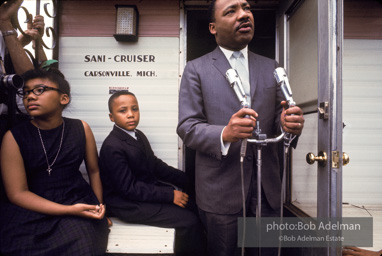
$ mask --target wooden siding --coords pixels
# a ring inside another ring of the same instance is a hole
[[[61,0],[59,3],[59,36],[79,36],[83,37],[94,36],[105,37],[112,36],[115,31],[115,17],[116,15],[115,4],[130,4],[137,5],[140,15],[139,32],[139,36],[158,37],[179,37],[179,18],[180,20],[179,0],[146,0],[142,1],[136,0],[112,0],[106,1],[102,0],[84,1]],[[382,4],[375,0],[344,0],[344,37],[356,39],[382,39]],[[191,0],[185,3],[193,3]]]
[[[102,1],[98,0],[94,1],[81,1],[61,0],[59,3],[59,37],[111,37],[115,32],[115,21],[116,13],[115,4],[119,4],[136,5],[140,14],[139,19],[139,37],[179,37],[179,25],[180,23],[179,0],[146,0],[142,1],[136,0],[119,0]]]
[[[344,0],[344,38],[349,39],[382,39],[382,2],[375,0]]]

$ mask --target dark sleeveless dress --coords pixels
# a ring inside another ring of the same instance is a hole
[[[25,209],[2,200],[0,211],[0,255],[15,255],[19,256],[38,255],[56,256],[61,255],[104,255],[106,249],[109,230],[106,219],[100,220],[91,219],[69,215],[59,216],[47,215]],[[60,204],[71,205],[78,203],[83,203],[95,205],[99,203],[90,186],[83,178],[79,168],[85,156],[85,146],[86,142],[83,124],[80,120],[64,118],[65,124],[64,135],[61,150],[52,168],[51,175],[46,171],[47,165],[45,156],[37,128],[29,122],[14,127],[11,131],[20,149],[24,162],[29,190],[44,198]],[[63,125],[51,130],[40,130],[50,163],[53,162],[59,148]]]

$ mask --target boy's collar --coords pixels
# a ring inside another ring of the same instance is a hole
[[[126,133],[131,136],[136,140],[137,140],[137,138],[135,132],[136,134],[136,130],[132,131],[127,130],[118,126],[119,125],[114,124],[115,126],[116,127],[120,129]]]

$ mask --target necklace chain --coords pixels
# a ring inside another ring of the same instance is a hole
[[[65,127],[65,122],[63,119],[63,125],[61,137],[59,148],[55,157],[52,163],[50,165],[49,163],[47,153],[45,147],[40,130],[39,126],[37,125],[38,132],[43,149],[45,155],[47,166],[48,168],[46,170],[50,176],[52,170],[51,166],[52,167],[57,159],[58,156],[60,152],[63,140],[64,131]]]

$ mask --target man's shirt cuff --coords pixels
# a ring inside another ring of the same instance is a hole
[[[220,139],[221,143],[221,151],[223,156],[226,156],[228,153],[231,143],[232,142],[225,142],[224,144],[223,139],[224,138],[222,138],[224,130],[227,127],[224,127],[221,133]]]

